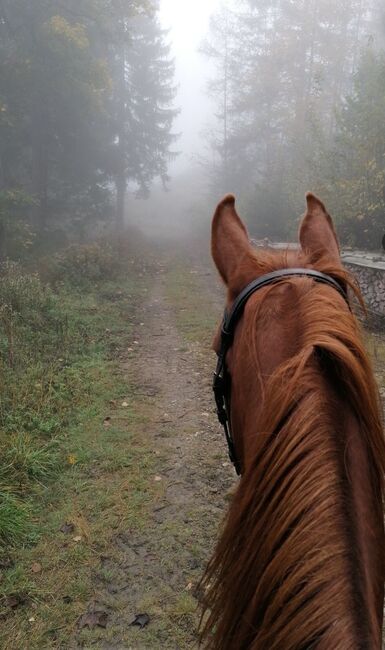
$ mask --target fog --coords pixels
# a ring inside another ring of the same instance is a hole
[[[206,89],[209,78],[208,66],[202,54],[198,51],[209,27],[209,18],[217,8],[220,0],[198,0],[193,3],[186,3],[175,0],[163,0],[160,5],[159,17],[162,25],[165,29],[169,30],[167,38],[171,45],[171,54],[175,60],[175,80],[178,87],[178,93],[175,102],[181,111],[175,121],[174,130],[180,134],[178,144],[181,154],[170,167],[170,173],[174,174],[189,169],[195,158],[205,150],[203,131],[206,123],[212,121],[215,104],[207,98]]]
[[[168,195],[162,196],[156,183],[146,206],[131,201],[128,216],[139,217],[143,228],[160,236],[180,236],[201,228],[205,233],[217,200],[226,192],[235,192],[242,212],[254,236],[286,241],[294,238],[306,191],[313,190],[327,201],[337,221],[345,245],[379,248],[384,225],[383,179],[377,189],[370,182],[363,197],[359,189],[364,184],[365,170],[371,161],[376,166],[382,154],[375,143],[381,130],[381,119],[361,121],[356,149],[349,140],[355,136],[353,124],[372,102],[380,104],[384,116],[384,85],[382,81],[377,97],[363,81],[363,75],[375,75],[383,70],[382,46],[385,32],[381,4],[376,2],[353,2],[348,10],[342,4],[323,1],[317,7],[298,2],[298,10],[289,8],[291,3],[201,2],[191,5],[170,0],[163,0],[159,14],[162,26],[169,30],[167,36],[175,62],[175,78],[178,88],[175,103],[180,111],[174,123],[174,130],[180,134],[177,142],[178,156],[169,166]],[[358,144],[369,136],[364,154]],[[259,41],[263,34],[266,42],[265,53]],[[352,170],[351,158],[357,160]],[[345,112],[350,103],[350,115]]]
[[[384,282],[385,244],[385,0],[0,0],[0,650],[37,650],[53,648],[203,648],[198,632],[199,618],[206,628],[209,647],[270,647],[264,628],[252,639],[252,627],[259,628],[260,614],[250,618],[260,590],[251,580],[233,616],[222,598],[200,617],[201,604],[211,606],[210,596],[228,586],[232,553],[247,560],[247,545],[260,534],[237,536],[246,542],[239,555],[233,543],[201,578],[230,495],[236,486],[210,394],[215,355],[212,344],[226,300],[220,274],[232,285],[245,278],[245,247],[229,241],[229,256],[222,250],[223,230],[214,244],[218,273],[210,254],[210,226],[216,205],[228,192],[236,195],[236,207],[253,239],[284,245],[296,240],[306,192],[312,191],[326,204],[344,249],[343,262],[362,287],[375,330],[366,330],[381,394],[385,396]],[[367,493],[373,512],[381,513],[381,471],[384,457],[375,381],[345,303],[331,288],[308,293],[302,304],[299,292],[286,318],[291,327],[281,328],[281,312],[288,304],[277,288],[277,309],[269,308],[256,337],[247,325],[235,340],[246,371],[232,376],[239,406],[253,392],[257,430],[272,422],[255,460],[250,431],[235,430],[236,446],[245,432],[241,466],[247,470],[239,485],[248,492],[253,470],[272,455],[264,442],[290,439],[274,469],[291,459],[291,441],[304,440],[297,454],[299,471],[319,457],[326,462],[329,454],[312,446],[336,413],[336,432],[357,445],[327,472],[346,491],[354,472],[337,475],[335,467],[363,458],[355,477],[376,489],[372,494],[357,485],[349,502]],[[353,546],[368,530],[368,561],[363,563],[366,595],[358,593],[361,619],[356,622],[341,614],[336,630],[340,647],[352,647],[354,631],[368,638],[354,647],[378,647],[373,621],[382,610],[369,593],[381,595],[381,583],[368,580],[381,555],[373,531],[381,537],[380,521],[354,523]],[[294,593],[293,600],[272,627],[273,647],[280,647],[286,620],[294,633],[287,647],[326,646],[335,624],[314,630],[306,624],[302,642],[290,615],[295,608],[301,621],[313,607],[306,595],[333,573],[320,557],[321,574],[304,591],[303,561],[297,571],[291,561],[280,574],[289,578],[278,595]],[[268,414],[270,388],[295,370],[300,391],[282,400],[283,437]],[[296,431],[311,398],[325,407],[325,419],[310,416],[311,430]],[[263,512],[242,496],[232,504],[245,503],[246,511],[228,521],[267,521]],[[331,230],[309,226],[304,241],[322,250]],[[312,263],[346,285],[340,268],[329,269],[315,253]],[[220,355],[226,395],[226,416],[232,366]],[[260,365],[247,348],[260,352],[260,332],[269,329]],[[217,613],[226,612],[229,633],[222,644],[214,632],[226,629]],[[261,377],[267,378],[263,413],[257,403]],[[260,575],[247,563],[233,575]],[[305,305],[320,298],[312,319]],[[263,607],[275,608],[272,597],[263,593]],[[362,580],[352,573],[352,593]],[[331,548],[343,550],[333,532]],[[286,521],[297,521],[297,513],[287,511]],[[336,577],[345,560],[336,556]],[[287,500],[297,509],[292,486]],[[341,314],[341,327],[328,326]],[[311,554],[308,571],[319,562]],[[215,391],[221,422],[224,413]],[[346,537],[338,517],[335,527]]]
[[[192,4],[178,1],[112,3],[102,0],[61,0],[28,2],[5,0],[0,4],[0,242],[0,258],[17,257],[32,250],[37,240],[55,246],[86,239],[100,232],[121,231],[134,225],[158,238],[207,230],[215,204],[226,192],[236,193],[239,208],[254,237],[285,241],[294,238],[306,191],[312,190],[324,200],[335,217],[343,244],[378,249],[383,233],[385,208],[385,107],[384,10],[380,0],[299,2],[263,0],[199,0]]]

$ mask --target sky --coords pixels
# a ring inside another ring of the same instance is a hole
[[[208,78],[207,71],[209,66],[206,59],[197,52],[203,38],[207,35],[209,17],[219,5],[220,0],[195,0],[191,2],[184,0],[161,0],[159,16],[163,27],[169,29],[169,40],[176,66],[176,81],[179,87],[175,104],[181,109],[181,113],[175,123],[174,131],[183,133],[176,146],[182,153],[175,165],[175,169],[187,168],[191,161],[191,156],[203,148],[202,130],[209,120],[212,106],[205,94],[205,86]]]

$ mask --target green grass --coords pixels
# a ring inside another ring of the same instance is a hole
[[[215,331],[215,328],[218,323],[218,316],[213,309],[203,306],[210,303],[210,297],[208,291],[203,300],[201,296],[205,294],[205,288],[204,283],[198,275],[190,272],[186,266],[180,262],[176,261],[169,269],[166,276],[167,284],[167,294],[170,301],[174,308],[176,321],[179,330],[187,342],[192,343],[201,343],[212,337]]]
[[[111,539],[120,530],[145,528],[147,505],[159,488],[147,479],[152,469],[153,450],[147,446],[145,436],[146,412],[133,399],[135,380],[133,373],[122,374],[118,360],[130,344],[137,306],[146,280],[133,272],[128,276],[103,282],[91,283],[78,288],[68,285],[59,286],[55,293],[41,289],[35,281],[36,311],[40,311],[39,328],[24,321],[23,317],[13,316],[13,361],[11,365],[6,332],[0,327],[0,371],[2,378],[0,397],[0,644],[3,648],[37,649],[69,645],[77,619],[83,613],[94,591],[94,574],[100,567],[100,554],[111,546]],[[49,295],[50,315],[46,316],[45,295]],[[62,532],[64,524],[71,524],[70,533]],[[20,605],[11,607],[12,599],[21,600]]]
[[[21,500],[9,492],[4,491],[0,493],[0,536],[5,544],[9,547],[17,544],[20,540],[24,540],[28,538],[31,531],[31,525],[30,521],[31,513],[31,506],[26,502]],[[3,490],[7,487],[4,485]]]

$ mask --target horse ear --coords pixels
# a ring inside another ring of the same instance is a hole
[[[228,195],[218,204],[213,218],[211,248],[213,259],[220,274],[232,294],[238,294],[256,275],[257,260],[253,249],[250,243],[246,228],[235,210],[235,196]]]
[[[309,192],[306,196],[307,204],[307,211],[303,219],[300,227],[299,236],[300,243],[303,251],[309,253],[314,261],[322,257],[328,257],[334,264],[341,264],[338,241],[333,222],[324,205],[315,195]]]

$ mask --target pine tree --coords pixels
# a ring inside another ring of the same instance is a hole
[[[168,162],[172,154],[172,123],[176,112],[171,106],[174,95],[173,66],[165,39],[156,16],[156,7],[147,0],[53,0],[48,3],[44,0],[1,0],[0,9],[0,192],[24,192],[36,232],[57,228],[81,230],[87,221],[108,215],[111,208],[111,181],[115,181],[118,221],[123,222],[125,190],[129,181],[134,182],[142,193],[148,192],[151,180],[158,175],[166,183]]]
[[[165,40],[166,34],[160,27],[156,14],[144,12],[129,19],[124,19],[121,24],[121,43],[118,51],[114,82],[114,94],[112,100],[115,110],[117,130],[116,137],[116,170],[114,175],[117,197],[116,218],[119,229],[123,226],[124,218],[125,195],[129,181],[136,184],[138,195],[148,196],[151,181],[158,176],[166,185],[168,164],[175,154],[170,147],[177,137],[172,132],[172,124],[178,112],[172,106],[176,90],[173,83],[174,75],[174,65],[170,57],[170,50]]]
[[[2,2],[0,75],[1,85],[0,101],[3,107],[2,134],[0,149],[3,190],[21,187],[33,198],[35,230],[41,231],[46,227],[49,216],[69,211],[69,199],[85,192],[85,188],[95,184],[99,169],[99,131],[96,127],[101,113],[102,95],[109,82],[105,66],[92,57],[88,35],[83,24],[69,22],[66,17],[57,13],[59,9],[55,1],[48,8],[46,3],[39,0],[33,6],[20,0]]]

